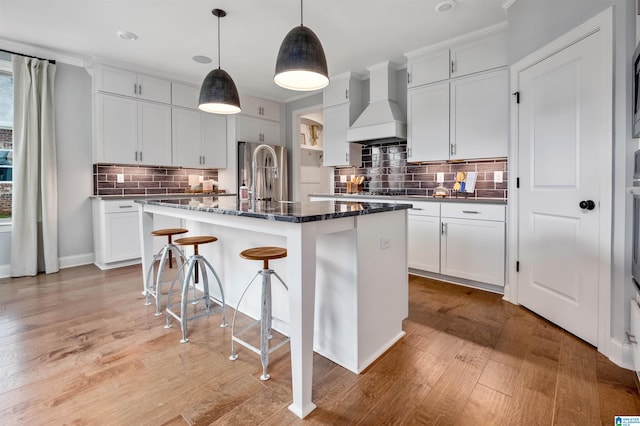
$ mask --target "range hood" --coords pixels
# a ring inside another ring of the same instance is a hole
[[[367,68],[370,75],[370,103],[347,131],[347,141],[356,143],[367,144],[403,141],[407,140],[406,119],[397,103],[395,69],[390,62],[387,61]]]

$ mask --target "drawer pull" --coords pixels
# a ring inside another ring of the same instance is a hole
[[[463,210],[462,213],[469,214],[477,214],[481,213],[479,211]]]
[[[122,209],[127,208],[131,208],[134,206],[130,205],[122,205],[118,207]]]
[[[411,210],[421,211],[425,209],[421,208],[412,207]]]

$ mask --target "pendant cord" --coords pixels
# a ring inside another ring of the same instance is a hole
[[[301,28],[303,25],[303,0],[301,0],[301,5],[300,12],[301,18],[300,16],[301,24]]]
[[[221,67],[220,60],[221,55],[220,54],[220,16],[216,17],[218,18],[218,65],[219,65],[218,69],[222,68]]]

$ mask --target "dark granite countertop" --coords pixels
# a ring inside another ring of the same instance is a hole
[[[293,202],[257,201],[253,209],[250,202],[239,202],[237,197],[190,197],[159,199],[136,199],[135,202],[143,204],[177,208],[210,213],[258,218],[262,219],[295,223],[301,223],[391,211],[407,209],[411,208],[411,204],[389,204],[381,202],[354,202],[333,200],[309,202]]]
[[[466,203],[475,203],[488,204],[507,205],[507,199],[495,199],[483,198],[479,199],[473,198],[453,198],[449,197],[445,198],[438,198],[415,195],[389,195],[364,193],[342,194],[328,194],[310,194],[311,197],[334,199],[347,198],[354,199],[379,200],[382,202],[390,200],[397,201],[405,201],[410,204],[413,201],[441,202]]]
[[[126,200],[149,199],[169,199],[173,198],[196,197],[223,197],[230,196],[235,198],[237,194],[217,193],[216,194],[210,193],[174,193],[172,194],[161,194],[139,195],[94,195],[90,196],[91,199],[106,200]]]

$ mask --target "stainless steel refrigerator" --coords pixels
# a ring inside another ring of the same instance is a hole
[[[258,200],[284,201],[288,201],[287,166],[287,155],[286,148],[281,146],[269,145],[276,153],[278,169],[278,178],[274,178],[274,160],[269,150],[265,149],[261,149],[256,157],[257,167],[256,192]],[[237,156],[238,184],[237,193],[240,194],[239,187],[244,183],[250,190],[252,182],[252,162],[255,149],[262,144],[245,142],[238,142]]]

